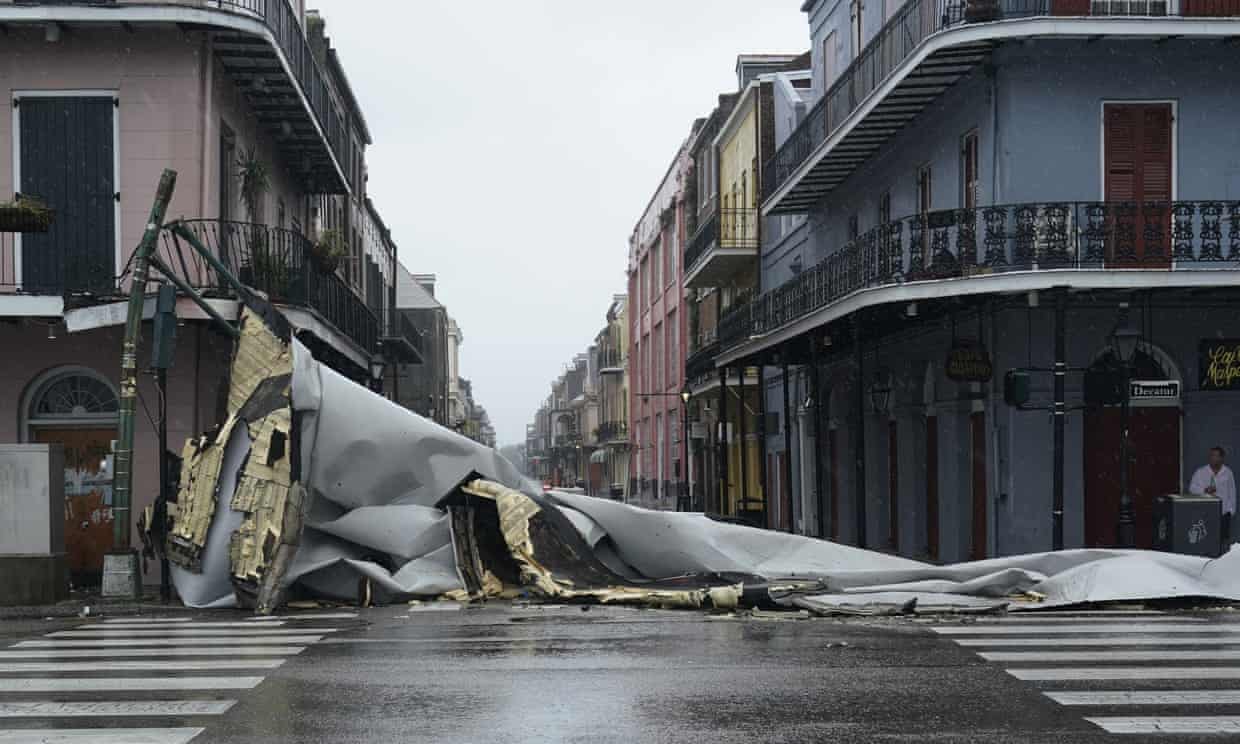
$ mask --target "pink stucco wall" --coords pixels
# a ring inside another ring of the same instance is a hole
[[[48,326],[37,319],[0,323],[0,348],[10,350],[0,367],[0,442],[27,442],[30,434],[24,424],[24,409],[34,381],[49,370],[65,366],[86,366],[118,387],[123,328],[118,326],[76,334],[66,334],[63,325],[57,327],[55,340],[48,339]],[[215,425],[219,386],[224,385],[231,342],[202,323],[188,323],[180,328],[174,367],[169,373],[168,424],[170,449],[179,452],[187,438]],[[153,502],[158,490],[158,434],[140,405],[135,432],[134,517]],[[152,416],[157,415],[157,395],[151,375],[142,374],[138,389]],[[140,370],[149,364],[150,324],[146,324],[144,351],[139,357]]]

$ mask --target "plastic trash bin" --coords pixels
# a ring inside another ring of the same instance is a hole
[[[1214,557],[1221,553],[1221,502],[1217,497],[1200,495],[1175,495],[1161,496],[1156,500],[1154,518],[1154,547],[1158,550],[1190,555]]]

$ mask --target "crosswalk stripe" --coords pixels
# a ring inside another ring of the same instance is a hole
[[[144,729],[53,729],[0,730],[0,744],[187,744],[206,729],[200,728],[146,728]]]
[[[102,624],[150,624],[190,622],[194,618],[186,617],[156,617],[152,618],[138,617],[128,617],[126,618],[116,618],[103,620]]]
[[[91,701],[73,702],[39,701],[0,702],[0,718],[114,717],[169,717],[222,715],[236,704],[236,700],[163,700],[159,701]]]
[[[177,629],[96,629],[64,630],[46,634],[46,637],[84,637],[117,638],[178,637],[228,637],[242,643],[252,637],[309,634],[323,634],[335,632],[334,629],[314,628],[285,629],[275,629],[257,628],[250,626],[242,633],[236,630],[220,629],[181,630]]]
[[[1018,679],[1026,681],[1083,681],[1106,680],[1179,680],[1216,679],[1240,679],[1240,667],[1169,667],[1145,666],[1139,667],[1061,668],[1032,668],[1006,669],[1008,673]]]
[[[285,662],[281,659],[255,659],[243,660],[125,661],[63,662],[54,663],[32,662],[18,662],[0,663],[0,673],[118,671],[124,670],[141,671],[193,671],[251,669],[276,669]]]
[[[1155,691],[1093,691],[1071,692],[1046,692],[1045,695],[1059,704],[1067,706],[1103,706],[1148,705],[1168,706],[1185,705],[1233,705],[1240,704],[1240,690],[1159,690]]]
[[[30,659],[76,659],[99,658],[170,657],[215,657],[238,656],[284,656],[300,654],[305,646],[247,646],[245,647],[192,647],[77,649],[10,649],[0,650],[0,660],[25,658]]]
[[[1240,718],[1233,716],[1197,716],[1195,717],[1093,717],[1084,719],[1112,734],[1240,734]]]
[[[336,613],[326,612],[322,613],[292,614],[268,616],[257,616],[246,619],[250,622],[258,622],[274,620],[287,621],[312,620],[337,619],[357,619],[358,613],[340,612]]]
[[[1240,660],[1240,650],[1230,649],[1188,650],[1123,650],[1106,649],[1093,651],[1052,651],[980,652],[982,658],[989,661],[1009,663],[1020,662],[1028,663],[1049,662],[1094,662],[1117,661],[1135,662],[1144,661],[1169,661],[1173,662],[1194,661],[1231,661]]]
[[[1196,623],[1160,625],[1156,623],[1112,624],[1091,624],[1085,623],[1068,625],[1027,625],[1007,624],[934,627],[934,631],[942,635],[998,635],[1075,634],[1158,633],[1240,633],[1240,624],[1204,624]]]
[[[953,639],[957,645],[974,648],[983,647],[992,648],[1015,647],[1101,647],[1126,646],[1240,646],[1240,639],[1226,634],[1209,636],[1184,636],[1168,637],[1149,635],[1071,638],[1055,637],[1044,638],[1036,637],[972,638],[961,638]]]
[[[166,677],[72,678],[0,678],[0,692],[21,693],[105,692],[170,691],[248,690],[258,686],[265,678],[258,676],[234,677],[213,676],[209,677]]]
[[[180,631],[185,629],[242,628],[249,630],[260,628],[279,627],[286,624],[281,621],[268,621],[262,624],[239,622],[187,622],[170,625],[166,628],[159,627],[162,624],[133,624],[117,623],[113,624],[101,623],[96,623],[79,626],[74,630],[90,629],[101,630],[140,630],[146,632],[157,632],[164,630]]]
[[[235,647],[239,640],[231,637],[163,637],[138,639],[128,638],[61,638],[53,640],[31,640],[17,643],[11,648],[71,648],[102,647],[113,648],[173,646],[177,647],[196,646]],[[257,638],[245,637],[243,642],[248,646],[273,645],[306,645],[315,643],[322,639],[323,635],[282,635]]]
[[[978,619],[971,624],[975,626],[1013,625],[1022,624],[1080,624],[1090,619],[1088,616],[1076,616],[1060,617],[1023,615],[1018,618],[1004,619]],[[1188,623],[1208,623],[1207,618],[1195,617],[1157,616],[1132,616],[1133,622],[1138,622],[1142,624],[1161,623],[1179,624]],[[1127,616],[1112,616],[1101,618],[1112,624]]]

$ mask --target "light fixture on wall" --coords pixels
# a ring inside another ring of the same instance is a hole
[[[55,323],[48,323],[47,326],[47,333],[48,331],[47,340],[56,340],[57,336],[55,334]]]
[[[880,377],[875,380],[870,389],[870,397],[874,412],[883,415],[889,414],[891,407],[892,389],[889,381],[885,378]]]
[[[918,317],[919,312],[918,303],[916,302],[910,302],[906,307],[905,316],[910,319]]]
[[[1141,338],[1141,333],[1127,324],[1113,330],[1110,341],[1112,349],[1119,361],[1126,365],[1131,365],[1135,358]]]

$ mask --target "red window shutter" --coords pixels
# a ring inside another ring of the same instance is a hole
[[[1105,110],[1105,193],[1107,201],[1131,201],[1139,199],[1138,187],[1139,139],[1136,107],[1128,105],[1106,105]]]
[[[1142,117],[1142,197],[1145,201],[1168,202],[1172,197],[1172,112],[1169,104],[1143,106]]]

